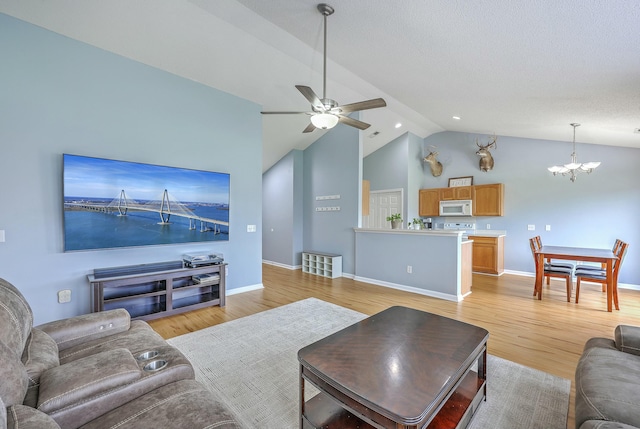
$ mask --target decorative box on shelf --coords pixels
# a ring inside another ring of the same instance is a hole
[[[302,271],[308,273],[330,278],[342,277],[342,255],[313,252],[303,252],[302,257]]]

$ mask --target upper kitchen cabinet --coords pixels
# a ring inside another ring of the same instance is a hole
[[[472,186],[461,186],[459,187],[440,188],[440,200],[472,200]]]
[[[474,216],[504,216],[504,184],[498,184],[476,185],[472,187],[473,211]]]
[[[419,190],[419,217],[434,217],[439,216],[439,208],[440,194],[439,189],[436,188],[432,189],[423,189]]]

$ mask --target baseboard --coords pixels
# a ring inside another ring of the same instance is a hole
[[[301,269],[302,266],[300,265],[293,266],[284,264],[277,262],[265,260],[262,260],[262,263],[275,266],[286,269],[293,270]]]
[[[535,277],[535,273],[531,272],[526,272],[509,270],[505,270],[505,273],[522,276],[529,277]],[[632,284],[620,283],[619,281],[618,286],[619,289],[640,290],[640,285]],[[574,280],[575,282],[575,277]],[[589,283],[591,282],[586,282]]]
[[[229,296],[242,293],[258,290],[263,289],[264,287],[262,283],[258,283],[260,284],[251,285],[238,288],[235,288],[226,290],[226,296]]]
[[[409,286],[383,281],[357,276],[354,276],[354,280],[362,282],[390,288],[413,293],[446,300],[451,301],[458,302],[463,300],[466,295],[462,296],[463,295],[458,296],[454,295],[437,292]]]

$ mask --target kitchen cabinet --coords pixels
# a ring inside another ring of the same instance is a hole
[[[433,189],[423,189],[419,190],[419,217],[434,217],[439,216],[439,209],[440,193],[438,187]]]
[[[504,236],[493,237],[489,236],[469,236],[469,240],[473,240],[472,264],[472,268],[474,272],[500,275],[504,273]]]
[[[474,216],[504,216],[504,184],[498,184],[476,185],[472,187],[473,211]]]
[[[449,188],[441,188],[419,189],[419,216],[424,217],[430,217],[439,216],[439,205],[440,201],[458,200],[473,200],[473,216],[504,216],[504,183],[493,184],[455,187]]]
[[[472,199],[472,186],[463,186],[459,187],[439,188],[440,196],[440,200],[468,200]]]

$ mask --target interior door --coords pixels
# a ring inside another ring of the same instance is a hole
[[[391,229],[391,223],[385,219],[392,214],[399,213],[404,217],[402,213],[403,201],[403,189],[395,189],[393,190],[388,190],[370,191],[370,212],[369,216],[363,216],[363,228],[376,228]]]

